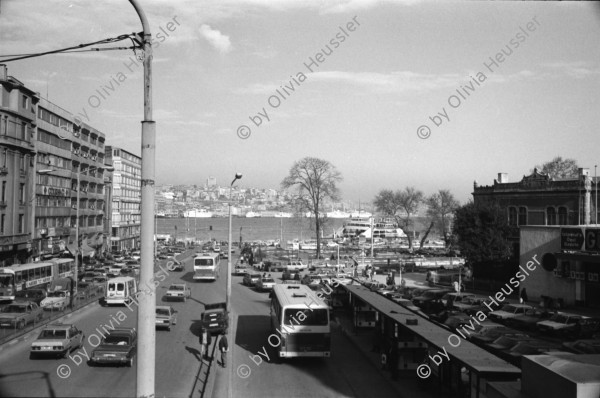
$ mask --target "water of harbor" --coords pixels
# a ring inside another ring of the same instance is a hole
[[[285,242],[295,239],[303,240],[316,238],[314,227],[311,228],[310,218],[256,218],[232,217],[232,240],[239,241],[241,235],[242,241],[265,240],[272,240],[281,239]],[[156,234],[170,234],[173,238],[182,239],[187,238],[204,241],[215,239],[223,241],[228,241],[228,217],[222,218],[156,218]],[[324,237],[332,236],[334,231],[339,230],[348,219],[330,219],[323,232]]]

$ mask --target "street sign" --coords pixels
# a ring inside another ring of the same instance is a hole
[[[600,252],[600,229],[596,228],[597,229],[591,228],[587,228],[585,232],[585,250],[588,251]]]
[[[582,228],[561,228],[561,249],[571,251],[578,251],[583,250],[584,236]]]

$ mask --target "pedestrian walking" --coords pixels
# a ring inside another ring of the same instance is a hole
[[[227,338],[225,334],[223,334],[220,339],[218,345],[219,350],[221,353],[221,363],[224,369],[226,366],[226,358],[227,354],[226,354],[229,350]]]
[[[527,303],[528,299],[527,292],[526,293],[526,288],[522,288],[520,294],[520,302],[523,303]]]
[[[205,358],[206,356],[207,347],[208,341],[206,329],[202,328],[200,331],[199,339],[200,347],[201,358]]]

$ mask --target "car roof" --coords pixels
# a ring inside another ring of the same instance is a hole
[[[45,326],[44,329],[52,329],[67,330],[74,326],[73,324],[69,324],[53,323],[55,324],[50,324]]]

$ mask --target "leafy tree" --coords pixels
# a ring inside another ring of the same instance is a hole
[[[442,233],[446,246],[450,242],[449,238],[450,232],[450,219],[452,218],[454,210],[459,206],[459,202],[457,201],[449,190],[443,189],[427,198],[426,202],[428,207],[427,214],[431,220],[430,226],[422,238],[420,247],[422,247],[427,237],[434,226],[437,226],[438,230]]]
[[[380,212],[390,217],[394,217],[397,224],[405,231],[412,229],[414,223],[412,217],[418,212],[418,208],[424,198],[423,193],[413,187],[407,187],[403,190],[394,192],[391,190],[381,190],[374,199],[374,204],[378,212]],[[411,234],[407,234],[409,245],[409,249],[413,247]]]
[[[321,242],[320,232],[322,227],[322,221],[321,210],[326,199],[333,201],[339,200],[339,191],[337,184],[342,181],[342,175],[329,161],[311,157],[306,157],[294,163],[291,168],[287,177],[285,177],[281,184],[284,189],[294,187],[298,187],[298,202],[301,208],[314,214],[314,219],[317,243],[317,258],[320,258]]]
[[[505,211],[497,203],[489,202],[476,203],[470,202],[454,210],[454,220],[453,233],[461,250],[461,254],[469,263],[489,263],[506,261],[512,254],[512,247],[509,239],[513,228],[508,225]]]
[[[560,155],[550,161],[546,162],[541,165],[536,165],[535,167],[540,173],[547,174],[552,178],[556,179],[559,178],[569,178],[578,176],[578,169],[579,167],[575,159],[563,159]],[[533,173],[533,169],[531,172]]]

